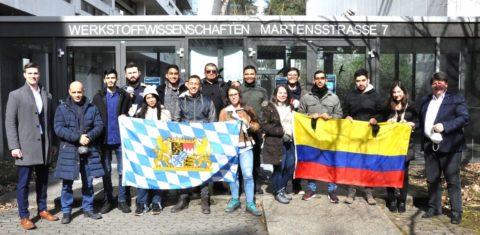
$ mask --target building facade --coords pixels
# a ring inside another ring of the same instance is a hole
[[[452,78],[448,89],[465,95],[473,119],[466,131],[469,149],[465,152],[465,159],[478,158],[480,133],[473,131],[480,127],[477,117],[480,113],[480,25],[478,17],[339,17],[217,16],[203,17],[187,16],[80,16],[76,17],[0,17],[0,111],[4,113],[8,92],[23,85],[22,65],[30,60],[41,64],[43,83],[52,94],[56,102],[67,97],[67,85],[77,79],[85,84],[87,96],[91,98],[96,91],[102,88],[102,72],[112,67],[120,71],[120,84],[125,82],[123,68],[128,60],[140,64],[145,82],[158,84],[164,81],[166,65],[173,63],[180,65],[182,79],[192,74],[203,75],[203,65],[209,62],[216,63],[222,71],[224,81],[242,79],[242,67],[252,64],[258,68],[258,83],[271,92],[277,83],[284,81],[282,73],[284,68],[294,66],[301,70],[301,83],[304,88],[311,89],[313,72],[320,69],[325,70],[336,93],[342,98],[353,86],[353,71],[364,66],[370,71],[373,85],[386,97],[390,86],[395,79],[406,83],[413,101],[430,92],[429,77],[436,71],[443,70]],[[4,132],[0,142],[3,158],[9,156]],[[4,131],[4,114],[0,121],[0,128]]]
[[[33,16],[95,16],[118,15],[182,15],[192,10],[192,0],[50,0],[46,1],[28,0],[0,0],[0,15]]]

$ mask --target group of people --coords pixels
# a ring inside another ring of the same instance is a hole
[[[99,219],[115,207],[111,174],[113,154],[117,157],[118,183],[117,209],[125,213],[130,213],[131,198],[129,186],[122,185],[122,153],[118,117],[124,115],[138,118],[182,122],[207,122],[239,120],[241,124],[238,149],[239,176],[230,186],[231,197],[224,211],[230,213],[240,208],[240,180],[246,197],[246,212],[256,216],[262,215],[255,203],[260,162],[273,165],[273,173],[271,178],[274,197],[279,203],[288,204],[293,198],[287,190],[287,182],[292,179],[293,191],[301,191],[301,179],[293,179],[295,167],[295,146],[293,132],[293,111],[307,114],[310,118],[327,120],[342,118],[369,122],[374,132],[378,130],[378,122],[405,122],[422,132],[429,197],[429,206],[424,219],[442,214],[440,177],[443,173],[446,180],[452,209],[451,223],[457,224],[461,222],[462,204],[459,175],[462,149],[466,146],[462,128],[469,122],[469,113],[463,96],[447,92],[448,78],[444,72],[436,72],[431,78],[432,94],[424,96],[418,113],[405,87],[399,80],[392,85],[388,99],[382,98],[371,85],[367,70],[361,68],[355,72],[353,81],[355,86],[342,103],[337,95],[328,89],[326,75],[324,71],[316,71],[313,76],[313,87],[309,92],[299,85],[300,73],[295,67],[286,70],[287,84],[275,87],[270,101],[266,90],[256,83],[256,67],[248,65],[243,70],[243,83],[219,81],[218,67],[212,63],[205,64],[203,79],[193,74],[182,84],[179,66],[173,64],[166,67],[165,83],[155,87],[142,84],[140,67],[132,62],[125,65],[126,87],[117,87],[118,74],[115,69],[105,70],[103,80],[105,87],[97,92],[91,101],[85,96],[83,84],[77,80],[71,83],[68,90],[69,95],[54,111],[51,96],[40,83],[40,67],[34,63],[29,63],[24,66],[25,85],[9,94],[7,105],[5,124],[9,148],[17,166],[18,177],[17,198],[21,226],[25,229],[35,228],[28,211],[28,185],[34,171],[36,175],[36,191],[39,217],[49,221],[57,221],[58,217],[49,213],[46,204],[48,176],[48,169],[54,155],[58,155],[54,176],[63,180],[61,196],[62,223],[67,224],[71,222],[73,198],[72,184],[80,175],[82,183],[82,206],[85,218]],[[149,211],[158,215],[163,209],[162,198],[166,193],[160,190],[138,188],[137,193],[135,215],[142,215]],[[410,141],[406,162],[404,185],[397,199],[395,188],[388,188],[388,209],[393,212],[405,212],[408,187],[408,164],[414,157],[413,136]],[[210,214],[210,186],[206,183],[196,188],[178,190],[178,202],[170,209],[173,214],[188,207],[191,193],[200,191],[202,213]],[[99,213],[95,212],[93,206],[93,179],[97,177],[102,177],[104,190],[104,201]],[[302,199],[308,201],[316,196],[317,186],[315,180],[307,179],[307,186]],[[337,185],[331,181],[328,185],[328,199],[333,203],[338,203]],[[350,204],[354,202],[357,187],[348,185],[348,192],[344,202]],[[376,205],[371,188],[365,187],[366,203]],[[443,140],[438,141],[438,133]]]

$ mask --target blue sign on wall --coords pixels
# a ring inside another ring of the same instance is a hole
[[[144,77],[144,83],[147,85],[153,85],[158,86],[160,85],[160,81],[161,81],[160,77]]]
[[[328,89],[334,93],[336,92],[336,74],[326,74],[327,82],[326,84]]]

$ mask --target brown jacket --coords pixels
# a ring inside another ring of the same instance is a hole
[[[263,163],[276,165],[280,164],[283,154],[283,139],[284,131],[281,123],[279,114],[275,106],[272,102],[269,102],[268,105],[262,108],[263,115],[262,128],[265,134],[264,139],[263,147],[262,151]]]
[[[238,110],[237,113],[241,119],[247,120],[249,124],[248,132],[251,133],[255,132],[260,129],[260,125],[257,119],[254,109],[249,106],[245,106],[243,110]],[[232,116],[228,114],[228,110],[227,112],[225,107],[220,112],[219,117],[219,121],[230,121],[235,120]],[[240,142],[252,141],[254,139],[249,135],[245,133],[241,132],[240,134],[239,141]]]

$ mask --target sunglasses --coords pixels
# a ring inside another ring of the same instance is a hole
[[[218,72],[215,70],[206,70],[205,72],[208,74],[215,74]]]

